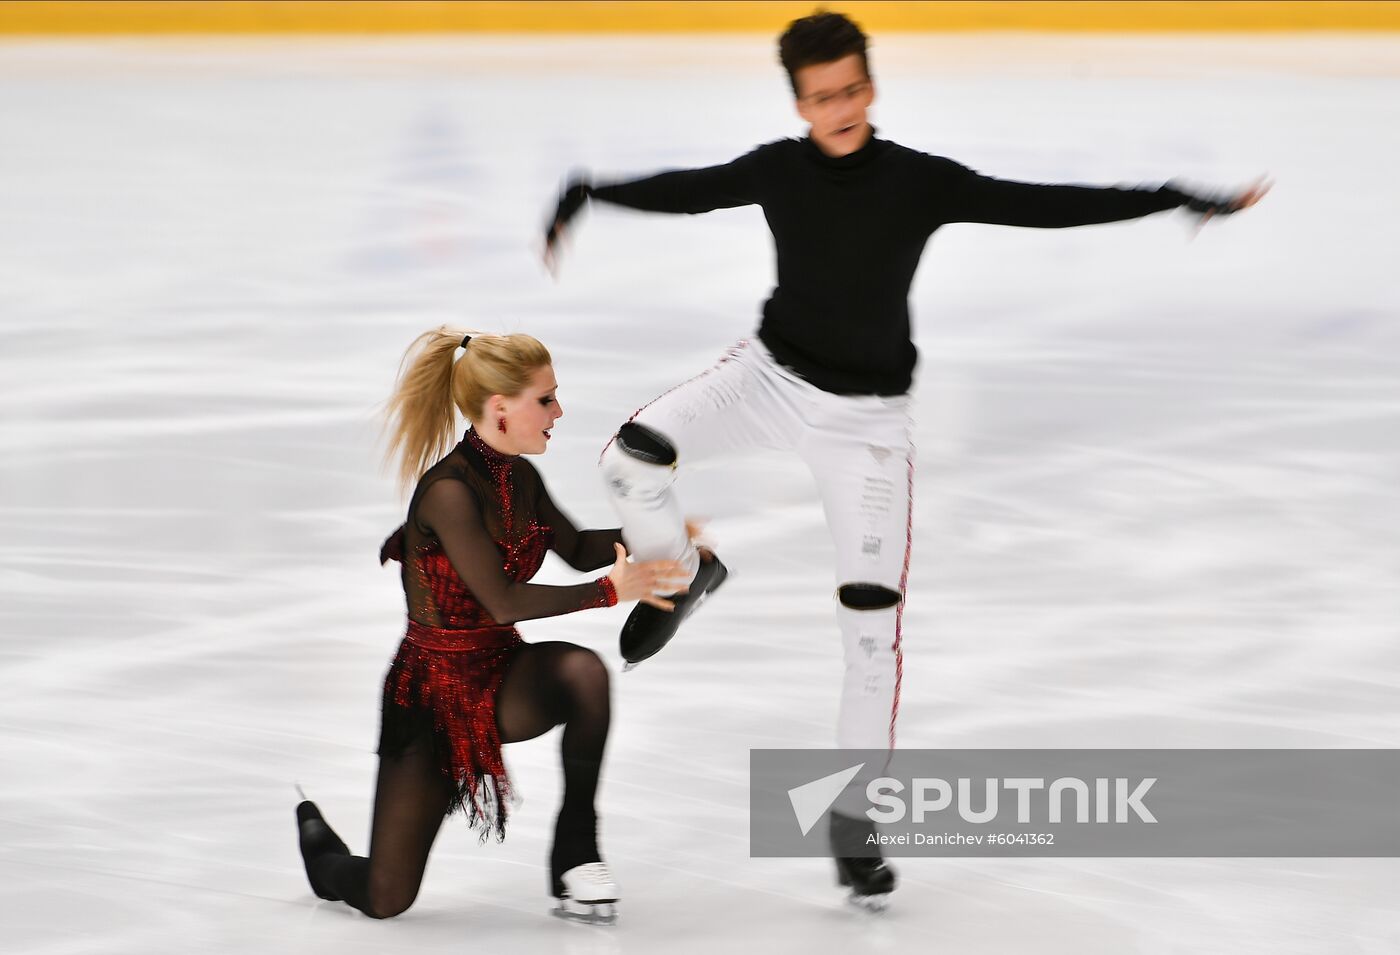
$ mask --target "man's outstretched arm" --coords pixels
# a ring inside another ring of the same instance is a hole
[[[1157,187],[1130,188],[1028,183],[983,176],[950,161],[942,160],[940,181],[933,200],[937,219],[942,223],[968,222],[1042,228],[1061,228],[1131,219],[1183,206],[1205,218],[1231,214],[1255,204],[1269,189],[1262,181],[1237,194],[1199,195],[1181,189],[1171,183]]]
[[[628,181],[595,185],[588,176],[573,176],[561,195],[546,231],[546,257],[551,257],[560,237],[590,198],[644,211],[694,214],[752,204],[760,201],[756,167],[759,161],[756,150],[725,164],[702,168],[670,171]]]

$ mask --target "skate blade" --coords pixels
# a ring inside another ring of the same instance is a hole
[[[550,914],[563,920],[582,924],[599,925],[612,925],[617,922],[618,914],[615,902],[584,903],[562,898]]]
[[[856,908],[867,912],[879,914],[887,911],[889,905],[890,893],[867,895],[858,895],[853,892],[847,896],[847,903]]]

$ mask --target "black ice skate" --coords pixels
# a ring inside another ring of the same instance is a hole
[[[327,824],[314,802],[304,799],[296,808],[300,848],[308,880],[314,893],[322,899],[330,901],[341,901],[340,897],[321,886],[312,874],[310,864],[312,859],[325,853],[350,854],[347,846]]]
[[[877,845],[869,841],[874,832],[873,824],[864,818],[852,818],[832,811],[830,818],[830,838],[839,884],[852,889],[848,901],[857,906],[875,912],[884,911],[897,882],[895,871],[885,864]]]
[[[639,602],[629,616],[621,632],[620,639],[621,656],[628,662],[623,671],[629,670],[658,652],[671,640],[682,623],[724,582],[728,575],[727,569],[714,553],[706,548],[700,548],[700,566],[688,592],[668,597],[674,604],[674,610],[666,611]]]

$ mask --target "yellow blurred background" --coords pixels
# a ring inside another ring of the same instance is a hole
[[[813,0],[678,2],[591,2],[452,2],[448,0],[204,0],[0,0],[0,35],[207,33],[222,34],[270,33],[347,34],[467,32],[580,33],[713,32],[771,32],[778,26],[822,6],[849,14],[868,30],[882,33],[959,31],[1228,32],[1400,30],[1400,1],[1298,0],[1289,3],[1264,0],[1130,0],[937,0],[933,2],[890,2],[865,0],[819,4]]]

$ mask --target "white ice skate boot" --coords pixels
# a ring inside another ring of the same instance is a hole
[[[617,919],[617,903],[619,899],[619,890],[606,864],[601,862],[593,862],[577,866],[566,871],[555,880],[554,893],[560,902],[553,913],[560,918],[592,924],[614,924]]]

